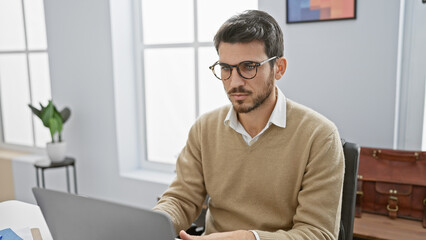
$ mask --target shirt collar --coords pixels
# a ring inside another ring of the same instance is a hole
[[[277,101],[267,124],[268,125],[273,124],[279,127],[284,128],[286,127],[286,97],[278,87],[276,87],[277,91]],[[229,126],[234,129],[237,129],[239,123],[236,112],[235,111],[233,107],[231,106],[226,117],[224,121],[225,126]]]

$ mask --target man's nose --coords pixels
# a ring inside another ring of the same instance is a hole
[[[227,81],[229,81],[229,85],[231,88],[238,87],[244,85],[245,85],[245,80],[238,72],[236,67],[234,67],[230,77]]]

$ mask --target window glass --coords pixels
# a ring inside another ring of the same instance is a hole
[[[0,51],[21,50],[25,50],[24,28],[23,21],[22,6],[21,1],[15,0],[0,0]]]
[[[49,130],[44,127],[38,117],[34,116],[28,106],[30,103],[40,109],[39,103],[46,105],[51,96],[46,33],[43,0],[0,0],[0,89],[2,133],[3,134],[1,143],[31,146],[44,147],[50,140],[50,135]]]
[[[146,149],[146,152],[140,155],[147,155],[148,164],[144,158],[143,166],[161,168],[153,162],[174,164],[179,153],[185,145],[190,128],[198,116],[212,110],[229,103],[221,81],[215,78],[209,67],[219,59],[212,42],[214,35],[222,23],[230,17],[247,9],[257,9],[257,0],[235,0],[231,1],[219,0],[213,2],[201,0],[140,0],[140,15],[135,18],[136,22],[142,21],[139,34],[142,38],[137,38],[139,45],[141,61],[141,85],[145,87],[142,96],[145,105],[141,109],[144,121],[143,125],[145,130],[140,138],[145,140],[141,149]]]
[[[29,56],[29,60],[31,83],[31,90],[32,104],[38,108],[39,108],[39,103],[42,103],[44,107],[47,105],[48,101],[51,97],[50,81],[49,74],[48,58],[47,53],[30,53]],[[40,147],[44,147],[46,143],[51,141],[50,133],[48,129],[44,127],[41,121],[38,117],[34,116],[34,127],[36,146]]]
[[[43,0],[25,0],[24,3],[25,9],[27,37],[28,43],[28,49],[46,49],[47,47],[46,34],[44,14]]]
[[[28,74],[26,64],[26,58],[25,54],[2,54],[0,57],[0,85],[2,118],[4,139],[7,143],[26,145],[33,145],[33,137],[31,117],[31,112],[27,105],[30,101],[28,81]]]
[[[144,43],[147,44],[181,43],[189,42],[193,42],[194,38],[194,32],[193,28],[194,24],[193,4],[193,0],[142,0],[142,12],[143,34]]]
[[[195,88],[194,65],[194,52],[193,48],[170,48],[166,49],[146,49],[144,57],[145,63],[145,78],[146,124],[147,142],[148,160],[153,161],[175,163],[176,158],[179,153],[185,144],[187,135],[190,127],[195,119]]]
[[[197,2],[198,18],[198,40],[201,42],[211,42],[216,32],[225,21],[235,14],[240,13],[246,10],[251,9],[258,9],[258,0],[235,0],[231,1],[227,0],[215,0],[214,2],[201,0]]]

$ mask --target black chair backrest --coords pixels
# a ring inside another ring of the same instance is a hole
[[[356,189],[358,170],[359,159],[360,151],[360,147],[356,144],[348,142],[344,142],[342,139],[345,161],[345,171],[344,178],[342,199],[341,218],[341,224],[339,236],[339,240],[353,240],[353,228],[355,213],[356,193]]]

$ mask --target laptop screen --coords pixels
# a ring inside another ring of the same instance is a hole
[[[119,204],[57,191],[38,188],[32,188],[37,202],[43,214],[54,239],[59,240],[92,239],[90,240],[126,239],[157,240],[155,239],[168,240],[174,240],[176,235],[174,230],[173,225],[167,215],[160,212],[156,212],[151,210],[132,207]]]

